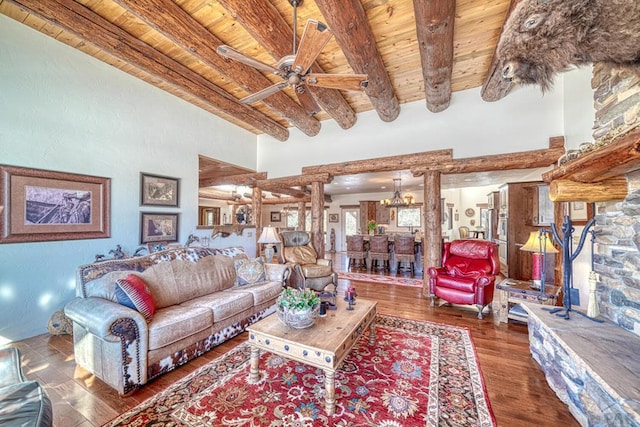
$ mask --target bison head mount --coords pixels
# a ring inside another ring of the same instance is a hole
[[[502,78],[521,84],[539,84],[544,92],[551,88],[554,75],[580,65],[596,62],[608,62],[618,66],[629,67],[640,73],[640,0],[521,0],[506,21],[498,43],[497,54],[502,63]]]

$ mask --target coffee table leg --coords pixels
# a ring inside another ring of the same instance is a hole
[[[369,345],[372,346],[375,344],[375,321],[372,321],[370,325],[370,330]]]
[[[249,381],[251,383],[256,383],[260,380],[259,367],[259,358],[260,352],[259,348],[255,346],[251,346],[250,366]]]
[[[325,403],[325,407],[327,414],[331,416],[335,413],[335,371],[325,370],[325,384],[326,394]]]

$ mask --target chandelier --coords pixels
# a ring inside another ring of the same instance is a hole
[[[383,205],[390,207],[397,207],[408,206],[413,204],[413,196],[409,194],[402,196],[401,187],[401,180],[402,179],[398,178],[393,179],[394,183],[394,188],[393,197],[390,199],[384,199],[379,202]]]

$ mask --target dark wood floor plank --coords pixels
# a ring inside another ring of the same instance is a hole
[[[540,368],[530,355],[527,325],[515,323],[495,325],[491,312],[478,321],[476,308],[445,305],[431,308],[429,299],[423,297],[421,288],[339,280],[339,293],[351,284],[357,288],[357,297],[378,300],[378,313],[400,317],[423,320],[469,328],[473,340],[491,404],[499,426],[560,425],[570,427],[579,426],[565,404],[561,402],[549,387]],[[53,336],[46,334],[10,344],[21,348],[24,370],[29,378],[40,381],[48,392],[54,405],[54,425],[64,427],[80,427],[99,426],[150,397],[248,339],[244,333],[183,366],[154,380],[130,396],[123,397],[82,368],[75,365],[73,357],[73,345],[71,336]],[[347,260],[344,254],[332,254],[336,271],[345,271]]]

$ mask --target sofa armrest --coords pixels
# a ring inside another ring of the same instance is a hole
[[[332,267],[332,260],[323,258],[318,258],[316,262],[317,265],[320,265]]]
[[[112,327],[117,320],[124,319],[132,319],[135,323],[138,329],[140,336],[147,336],[147,324],[142,314],[130,308],[117,303],[96,297],[82,298],[76,297],[67,304],[64,309],[65,315],[91,333],[103,339],[113,335]]]
[[[280,282],[284,285],[287,281],[291,273],[291,265],[285,264],[265,263],[265,270],[267,277],[268,281],[275,281]]]

